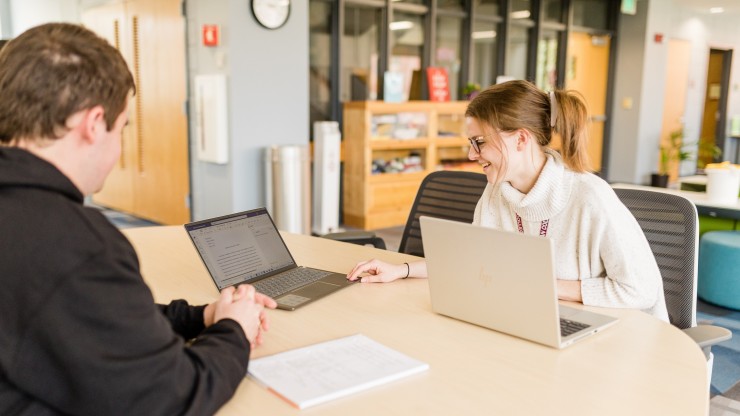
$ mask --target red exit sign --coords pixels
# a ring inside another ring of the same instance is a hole
[[[204,24],[202,28],[202,42],[204,46],[209,46],[211,47],[219,45],[219,26],[210,24]]]

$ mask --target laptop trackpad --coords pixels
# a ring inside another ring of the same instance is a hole
[[[309,298],[314,299],[320,297],[337,290],[337,285],[322,282],[318,281],[293,292],[291,294]]]

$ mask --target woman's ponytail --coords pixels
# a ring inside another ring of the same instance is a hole
[[[560,150],[564,163],[572,170],[578,172],[584,172],[589,170],[589,158],[587,152],[587,111],[583,100],[573,91],[556,90],[550,93],[550,107],[552,133],[560,135],[562,144]]]
[[[556,90],[549,93],[542,91],[529,81],[515,80],[492,86],[478,94],[468,105],[466,115],[486,124],[494,130],[511,131],[524,128],[531,133],[540,147],[550,147],[554,136],[559,135],[562,142],[561,155],[566,166],[571,170],[578,172],[585,172],[589,170],[589,161],[586,145],[587,110],[583,100],[577,92],[573,91]]]

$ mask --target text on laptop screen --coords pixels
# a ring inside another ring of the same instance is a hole
[[[206,265],[215,280],[219,290],[235,284],[247,282],[274,271],[295,265],[293,260],[266,210],[262,209],[212,221],[187,225],[186,228]]]

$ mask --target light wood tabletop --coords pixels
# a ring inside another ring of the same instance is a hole
[[[253,352],[253,357],[260,357],[316,343],[359,333],[430,365],[429,371],[301,411],[297,410],[249,378],[245,378],[232,399],[219,411],[219,415],[418,415],[448,414],[466,415],[489,414],[512,415],[706,415],[709,404],[706,361],[699,347],[678,329],[639,311],[611,309],[586,308],[621,318],[616,325],[564,350],[557,350],[436,314],[431,309],[427,281],[423,279],[406,279],[387,284],[355,284],[295,311],[270,310],[271,330],[265,335],[265,343]],[[217,299],[218,292],[182,227],[168,226],[124,230],[139,254],[143,275],[158,303],[183,298],[194,304],[209,303]],[[347,273],[356,262],[374,257],[395,263],[417,259],[407,255],[308,236],[283,233],[283,237],[298,264]]]
[[[721,203],[713,202],[708,196],[706,192],[699,192],[674,189],[622,183],[615,183],[610,185],[615,188],[647,190],[666,193],[681,196],[691,201],[697,208],[698,214],[712,216],[710,217],[728,218],[740,220],[740,197],[733,202],[725,203]]]

